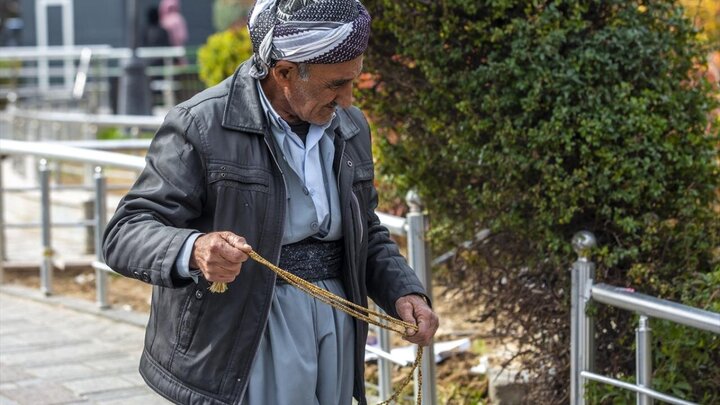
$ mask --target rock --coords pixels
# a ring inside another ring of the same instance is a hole
[[[489,387],[489,396],[492,404],[497,405],[517,405],[527,403],[525,397],[528,391],[527,380],[528,382],[528,376],[527,372],[508,367],[503,370],[502,368],[491,368],[488,373]]]

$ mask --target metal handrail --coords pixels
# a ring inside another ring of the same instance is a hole
[[[49,46],[45,47],[39,46],[15,47],[3,47],[3,51],[0,55],[0,60],[26,60],[49,59],[63,59],[67,57],[78,58],[81,56],[83,49],[88,48],[96,55],[108,55],[112,47],[109,45],[84,45],[82,46]]]
[[[33,142],[19,141],[0,139],[0,154],[19,155],[31,155],[46,158],[105,166],[110,166],[127,169],[136,170],[142,170],[145,166],[145,159],[141,157],[128,155],[117,153],[85,149],[66,146],[55,143]]]
[[[398,236],[407,236],[407,221],[405,218],[383,213],[377,211],[377,215],[383,225],[389,230],[391,234]]]
[[[119,140],[90,140],[68,141],[47,141],[50,143],[86,149],[99,150],[127,150],[146,151],[149,147],[151,143],[152,139],[123,139]]]
[[[673,404],[680,405],[696,405],[694,403],[682,400],[676,398],[645,387],[629,383],[614,379],[594,373],[584,371],[580,373],[583,378],[594,381],[603,383],[638,393]]]
[[[80,58],[83,49],[88,48],[92,51],[94,58],[119,59],[126,59],[132,57],[132,49],[128,48],[114,48],[108,45],[84,45],[82,46],[55,46],[39,47],[35,46],[29,47],[4,47],[2,53],[0,53],[0,60],[17,60],[30,61],[42,59],[63,59],[68,57],[75,58]],[[186,56],[186,49],[183,47],[141,47],[137,49],[137,56],[141,58],[162,58],[167,57],[172,58]]]
[[[630,289],[613,286],[601,283],[591,286],[592,300],[648,316],[654,318],[666,320],[698,329],[705,330],[720,335],[720,314],[680,304],[667,300],[635,292]]]
[[[123,115],[101,114],[94,114],[63,112],[62,113],[56,112],[16,109],[12,109],[2,114],[4,119],[12,120],[16,118],[39,121],[58,123],[81,124],[94,125],[100,127],[110,127],[114,126],[127,127],[135,127],[151,129],[156,129],[163,123],[164,118],[160,116],[146,115]]]

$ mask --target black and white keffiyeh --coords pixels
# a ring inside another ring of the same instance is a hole
[[[298,63],[307,63],[328,64],[345,62],[360,56],[367,47],[370,29],[370,16],[362,4],[357,0],[257,0],[249,16],[248,25],[254,53],[253,66],[249,75],[260,80],[267,75],[270,67],[278,60],[285,60]]]

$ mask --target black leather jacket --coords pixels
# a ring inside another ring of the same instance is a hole
[[[207,281],[202,279],[198,284],[175,277],[174,262],[185,240],[193,232],[231,231],[244,237],[259,254],[277,263],[282,240],[286,197],[283,175],[277,163],[255,84],[248,74],[249,64],[245,62],[233,76],[176,107],[169,113],[149,148],[146,167],[133,187],[120,203],[106,230],[103,247],[107,264],[119,273],[154,285],[151,311],[139,370],[148,384],[166,398],[181,404],[236,404],[241,402],[247,385],[250,368],[267,320],[276,275],[251,260],[245,263],[239,276],[224,294],[209,293]],[[333,166],[339,184],[345,257],[342,278],[347,295],[354,302],[367,306],[368,295],[391,315],[397,316],[393,303],[402,296],[413,293],[425,294],[423,287],[374,213],[377,203],[369,127],[362,113],[356,108],[339,110],[331,126],[336,135],[336,152]],[[368,325],[356,320],[354,396],[364,405],[364,347]]]

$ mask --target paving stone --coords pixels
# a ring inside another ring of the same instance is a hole
[[[19,405],[18,403],[0,394],[0,405]]]
[[[26,372],[22,369],[17,367],[1,364],[0,365],[1,370],[2,368],[2,373],[0,373],[0,383],[9,383],[16,382],[22,380],[34,378],[34,377]]]
[[[146,393],[141,395],[124,398],[119,398],[97,401],[96,400],[96,404],[101,405],[124,405],[131,404],[154,405],[166,405],[172,403],[161,396],[155,393]]]
[[[26,352],[38,350],[49,349],[71,345],[80,345],[84,343],[83,341],[77,340],[59,338],[56,340],[34,341],[30,340],[24,340],[21,338],[14,338],[14,343],[10,344],[3,343],[2,347],[0,347],[0,354],[8,354]]]
[[[44,381],[41,379],[36,378],[33,378],[29,379],[21,380],[14,383],[19,387],[34,387],[36,388],[43,385]]]
[[[55,366],[31,368],[27,369],[27,372],[37,377],[45,379],[62,380],[94,377],[98,375],[98,370],[82,364],[67,364],[65,365],[59,365]]]
[[[118,371],[137,371],[139,366],[140,350],[135,357],[125,356],[114,359],[89,360],[82,363],[98,370],[107,371],[111,370]]]
[[[146,386],[146,384],[139,372],[135,372],[135,373],[124,374],[120,376],[122,378],[136,386]]]
[[[94,392],[99,392],[133,387],[133,384],[123,379],[115,377],[101,377],[97,378],[85,379],[61,383],[62,385],[79,395],[83,395]]]
[[[51,383],[43,383],[40,390],[36,385],[16,388],[8,390],[2,390],[2,395],[16,402],[21,405],[33,405],[44,404],[48,405],[65,403],[78,400],[73,392],[57,384]]]
[[[0,362],[12,365],[22,364],[29,367],[34,367],[48,365],[80,362],[87,359],[94,358],[98,358],[117,357],[119,353],[108,349],[99,345],[71,345],[54,348],[42,348],[28,352],[4,353],[0,354]]]
[[[95,403],[106,401],[111,401],[123,398],[128,398],[142,396],[155,393],[148,387],[146,386],[132,386],[134,387],[117,389],[99,392],[94,392],[83,395],[83,398],[92,402]],[[126,403],[136,403],[127,399]]]

